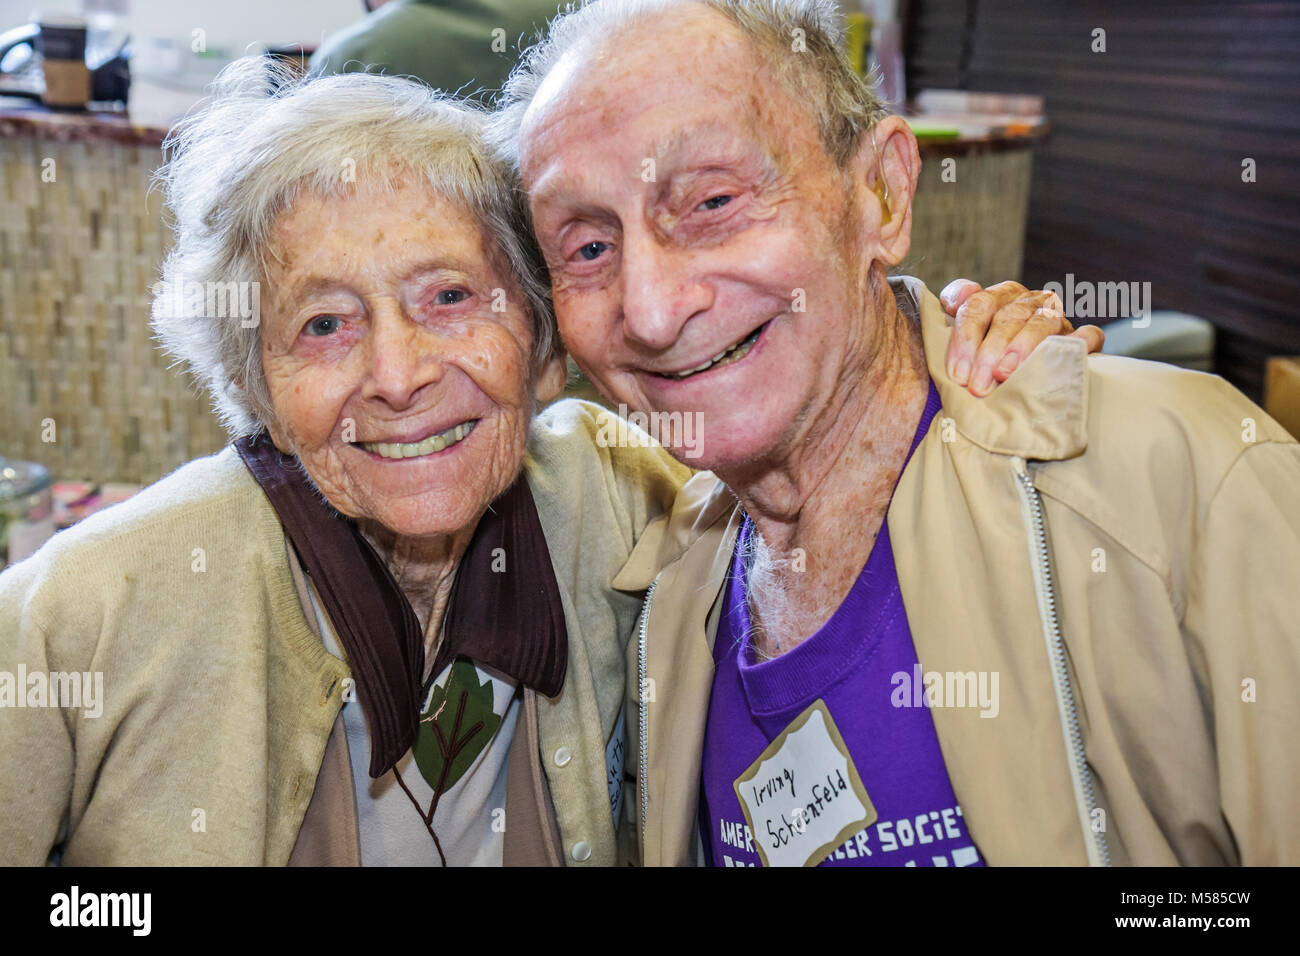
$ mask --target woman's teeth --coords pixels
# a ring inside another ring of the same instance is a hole
[[[745,357],[756,341],[766,324],[754,330],[746,339],[729,348],[722,351],[709,360],[692,369],[677,373],[672,376],[678,379],[683,379],[715,367],[719,367],[736,362]]]
[[[465,438],[477,424],[477,419],[459,424],[441,433],[429,436],[421,441],[410,443],[358,443],[367,451],[387,459],[398,459],[418,457],[440,451],[457,443]]]

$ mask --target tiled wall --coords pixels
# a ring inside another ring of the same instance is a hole
[[[226,437],[192,385],[154,346],[148,323],[148,289],[155,281],[167,245],[160,194],[147,194],[151,173],[161,160],[158,148],[96,142],[61,142],[29,137],[0,139],[0,455],[42,463],[57,477],[149,483],[187,460],[220,449]]]

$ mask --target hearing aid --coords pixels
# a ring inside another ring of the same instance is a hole
[[[878,174],[873,190],[880,202],[882,214],[881,224],[886,225],[892,221],[892,215],[889,204],[889,188],[884,176],[883,164],[873,129],[872,136],[873,148],[877,161]]]

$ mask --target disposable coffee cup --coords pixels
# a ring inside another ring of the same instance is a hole
[[[38,49],[42,56],[45,85],[45,91],[42,98],[45,105],[57,109],[85,109],[90,96],[92,76],[85,62],[87,29],[85,20],[79,17],[59,16],[48,16],[39,18]]]

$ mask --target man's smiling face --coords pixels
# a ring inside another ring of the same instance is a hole
[[[861,374],[872,350],[864,319],[870,249],[864,238],[879,213],[854,160],[845,172],[824,151],[813,112],[771,76],[772,66],[728,20],[708,8],[683,6],[605,38],[598,47],[572,50],[547,77],[525,116],[520,135],[520,163],[538,238],[549,265],[560,332],[574,358],[603,394],[636,410],[703,415],[703,455],[688,463],[721,471],[774,460],[806,437],[837,388]]]

